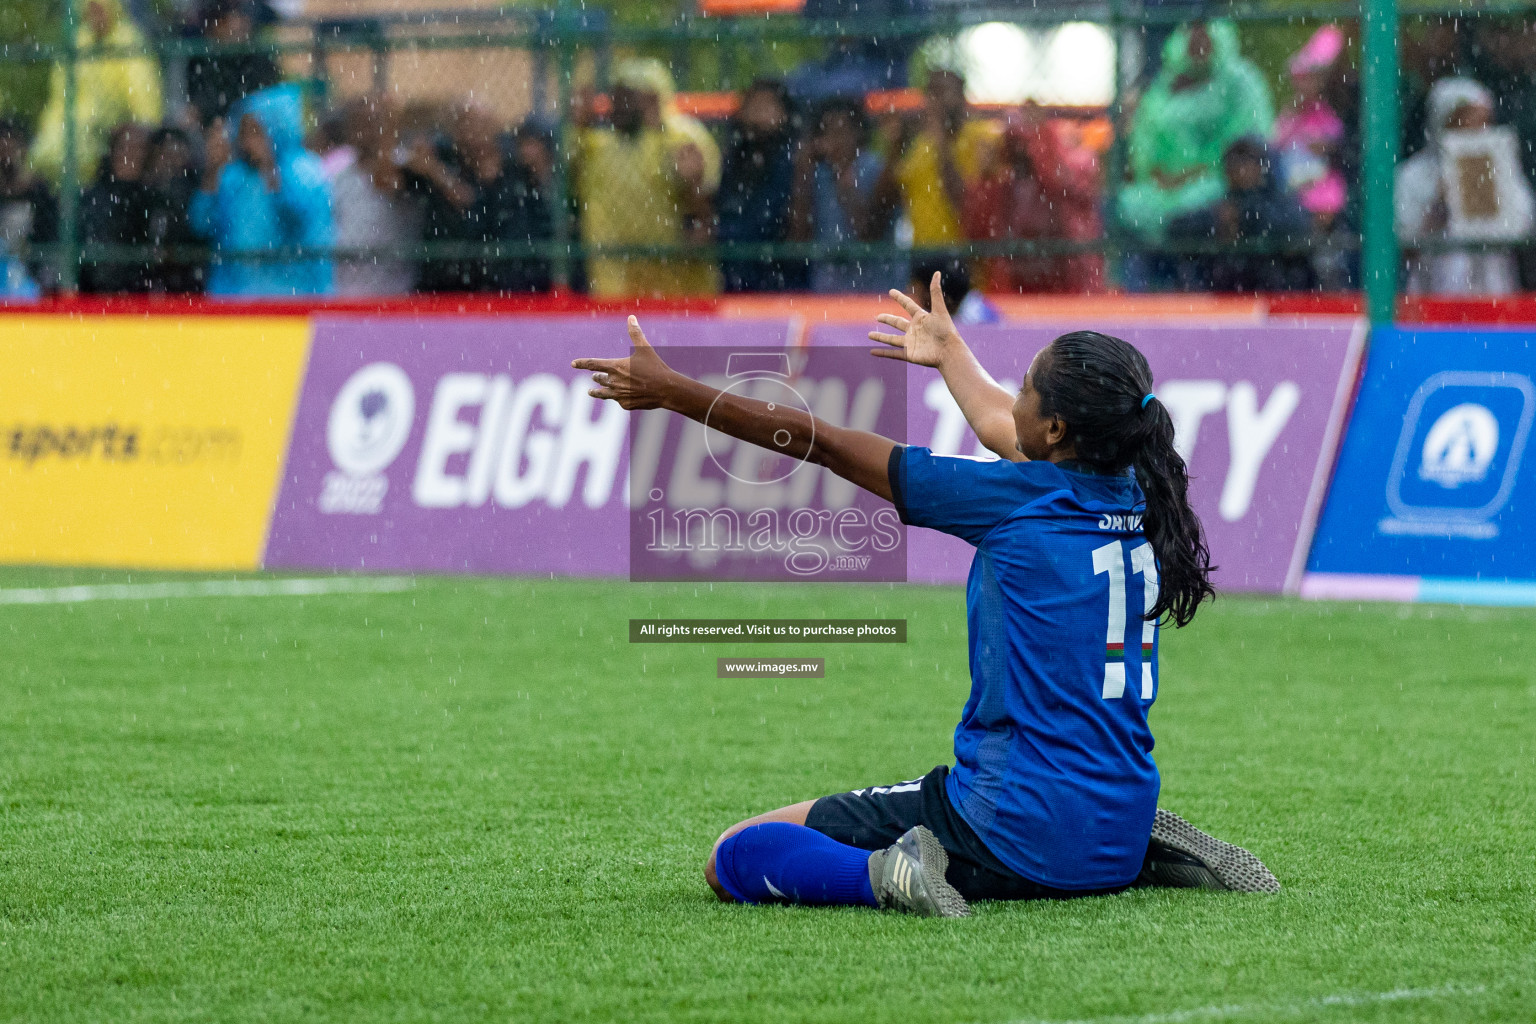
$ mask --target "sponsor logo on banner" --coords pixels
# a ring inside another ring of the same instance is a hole
[[[627,415],[614,403],[598,403],[587,394],[591,383],[584,374],[566,378],[538,372],[515,384],[510,374],[446,373],[431,383],[432,398],[411,476],[410,501],[416,508],[446,510],[487,506],[516,510],[536,501],[558,509],[574,498],[582,469],[587,470],[579,499],[589,508],[603,507],[614,493],[626,434]],[[404,371],[392,363],[373,363],[350,376],[332,402],[326,433],[327,450],[336,468],[325,475],[317,506],[323,514],[380,514],[390,487],[386,472],[404,450],[416,424],[414,387]]]
[[[1536,476],[1532,472],[1530,440],[1536,421],[1536,331],[1516,328],[1387,328],[1373,330],[1370,354],[1308,566],[1305,594],[1335,598],[1530,604],[1536,591]]]
[[[7,321],[11,331],[0,355],[0,493],[8,513],[0,523],[0,561],[195,569],[253,568],[259,563],[308,344],[308,324],[301,318],[188,317],[179,319],[104,317],[83,321],[66,317],[24,316]]]
[[[147,427],[106,422],[99,425],[16,424],[6,432],[5,457],[33,467],[41,461],[129,463],[176,466],[199,462],[238,462],[241,450],[241,435],[239,429],[219,426],[205,427],[162,425]]]
[[[568,377],[536,372],[517,382],[507,374],[451,373],[438,378],[410,491],[415,505],[423,509],[481,508],[489,503],[504,509],[518,509],[536,501],[560,509],[574,498],[582,469],[587,470],[579,500],[591,509],[603,506],[614,492],[624,446],[627,414],[614,403],[599,403],[588,394],[591,384],[588,375]]]
[[[330,409],[326,433],[327,448],[336,469],[326,475],[318,506],[323,513],[378,514],[389,485],[383,473],[404,449],[415,421],[415,394],[408,375],[395,364],[381,362],[368,365],[352,375],[340,389]]]
[[[1446,536],[1487,539],[1498,537],[1497,517],[1511,497],[1526,450],[1536,406],[1536,389],[1528,377],[1517,373],[1442,371],[1427,378],[1409,400],[1387,482],[1386,503],[1392,514],[1377,525],[1384,534]]]

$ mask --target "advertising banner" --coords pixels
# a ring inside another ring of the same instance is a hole
[[[629,412],[590,397],[591,374],[569,367],[576,357],[619,357],[630,352],[622,315],[599,317],[316,317],[310,362],[267,551],[267,566],[375,570],[623,576],[630,567],[626,510]],[[790,340],[789,320],[728,321],[707,317],[647,317],[644,329],[657,347],[746,345],[783,350]]]
[[[196,569],[256,568],[259,562],[303,368],[309,329],[303,318],[150,319],[139,317],[20,316],[6,319],[6,341],[0,348],[0,424],[5,432],[0,494],[7,512],[0,520],[0,562]]]
[[[1529,448],[1536,409],[1536,332],[1492,329],[1466,330],[1392,329],[1375,332],[1364,379],[1312,554],[1303,592],[1309,596],[1433,600],[1475,603],[1536,603],[1536,483]]]
[[[1130,341],[1148,358],[1155,376],[1155,392],[1172,416],[1180,450],[1190,464],[1192,501],[1206,528],[1220,588],[1254,591],[1295,590],[1299,583],[1363,345],[1363,326],[1350,320],[1315,320],[1306,324],[1176,323],[1098,324],[1095,328]],[[984,455],[936,371],[913,367],[908,376],[909,441],[945,454]],[[1036,353],[1055,337],[1081,324],[968,326],[963,333],[982,364],[1001,383],[1016,390]],[[919,529],[909,536],[911,580],[963,581],[972,555],[968,544]],[[812,332],[813,344],[850,344],[865,334],[861,328],[828,326]]]
[[[766,489],[808,504],[804,523],[848,530],[861,513],[871,556],[891,551],[875,512],[821,479],[822,469],[804,465],[788,481],[742,477],[736,458],[711,450],[713,434],[663,413],[633,415],[589,397],[590,375],[569,369],[571,358],[628,354],[620,316],[488,318],[320,317],[267,552],[269,567],[524,573],[647,578],[900,578],[887,559],[849,560],[846,575],[764,573],[699,550],[633,562],[635,532],[685,516],[710,546],[730,507],[745,527]],[[1209,532],[1220,585],[1232,589],[1277,591],[1298,582],[1358,363],[1362,336],[1353,320],[1301,325],[1144,323],[1111,328],[1147,353],[1193,471],[1193,497]],[[935,372],[868,357],[863,327],[821,325],[801,340],[788,320],[720,320],[702,317],[653,317],[643,324],[653,344],[675,354],[730,349],[716,375],[730,382],[729,356],[796,351],[797,396],[819,415],[949,453],[974,454],[976,443]],[[969,327],[966,336],[995,377],[1015,387],[1034,354],[1067,325]],[[910,579],[941,582],[963,581],[971,555],[965,544],[927,531],[910,531],[904,545]],[[900,403],[867,401],[881,389],[902,390],[893,366],[905,373],[905,431],[900,430]],[[831,370],[811,374],[801,341],[835,356]],[[626,486],[632,479],[646,484],[630,512]],[[647,453],[632,475],[631,453]],[[780,502],[778,518],[798,510]],[[749,387],[780,386],[764,378]]]

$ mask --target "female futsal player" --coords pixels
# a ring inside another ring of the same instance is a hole
[[[1137,882],[1273,892],[1279,885],[1251,853],[1213,838],[1156,807],[1160,785],[1146,716],[1158,687],[1157,625],[1163,619],[1185,626],[1211,591],[1207,545],[1187,498],[1187,476],[1168,414],[1152,393],[1152,374],[1142,354],[1122,340],[1085,330],[1061,336],[1036,356],[1016,396],[989,378],[955,332],[934,275],[932,314],[893,290],[908,317],[880,316],[897,334],[871,332],[883,355],[938,368],[982,442],[1002,458],[995,463],[941,455],[807,417],[804,412],[723,393],[667,368],[630,316],[631,357],[575,360],[572,366],[593,372],[593,395],[631,409],[666,408],[750,443],[823,466],[894,504],[904,522],[957,535],[977,547],[966,591],[972,689],[955,734],[955,768],[940,766],[920,779],[804,801],[739,823],[718,839],[704,873],[722,900],[872,906],[932,916],[965,916],[969,899],[1063,898],[1118,892]]]

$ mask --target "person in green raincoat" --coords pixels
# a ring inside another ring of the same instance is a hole
[[[81,181],[93,179],[112,131],[123,122],[157,124],[164,110],[159,66],[151,55],[82,57],[77,66],[76,113],[76,155]],[[55,181],[61,179],[66,147],[65,68],[61,63],[52,69],[49,100],[40,115],[30,159],[35,171]],[[81,5],[82,17],[76,40],[82,51],[99,47],[111,49],[141,48],[146,44],[142,34],[122,8],[121,0],[89,0]]]
[[[1119,192],[1118,211],[1122,224],[1145,242],[1161,242],[1170,219],[1217,202],[1224,195],[1223,154],[1232,142],[1248,135],[1266,139],[1273,133],[1274,103],[1260,72],[1240,54],[1236,28],[1229,20],[1194,21],[1174,33],[1166,43],[1162,68],[1142,98],[1130,128],[1128,154],[1132,180]]]

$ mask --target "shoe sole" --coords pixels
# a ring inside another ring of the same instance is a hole
[[[1281,883],[1256,856],[1243,848],[1218,840],[1195,827],[1180,816],[1158,808],[1151,833],[1151,839],[1180,852],[1199,859],[1226,890],[1239,892],[1276,893],[1281,890]]]
[[[945,878],[948,862],[948,853],[934,834],[923,826],[915,826],[915,831],[923,873],[924,890],[934,912],[926,915],[952,918],[970,916],[970,909],[965,899]]]

